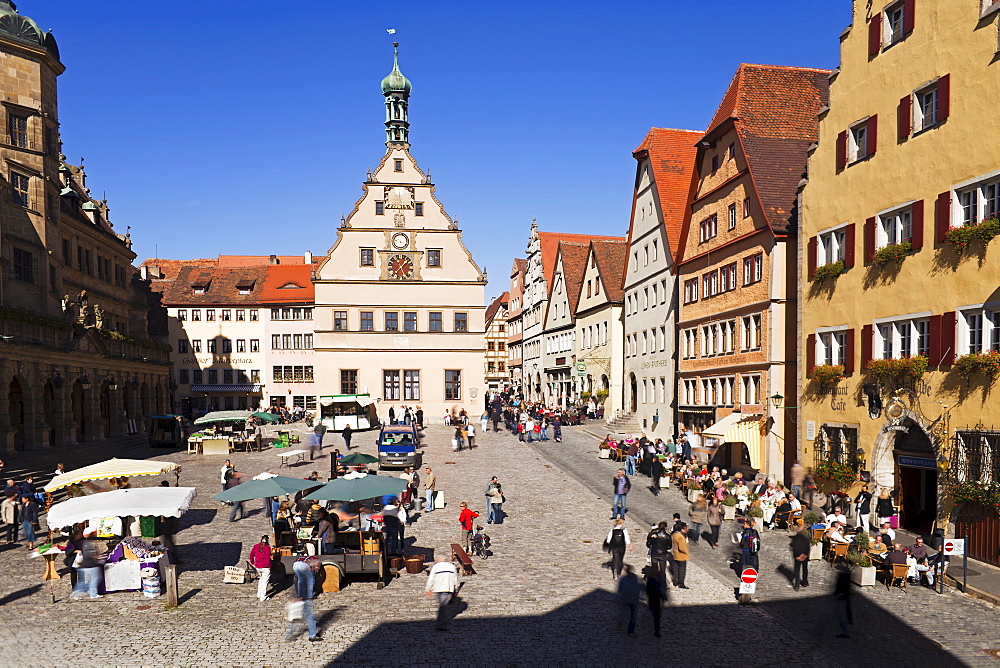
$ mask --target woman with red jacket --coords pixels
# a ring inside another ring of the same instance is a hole
[[[249,561],[257,570],[259,575],[257,596],[260,601],[264,601],[268,600],[267,591],[269,580],[272,559],[268,536],[261,536],[260,542],[254,545],[250,552]]]
[[[461,511],[458,519],[462,528],[464,549],[468,552],[470,548],[470,541],[473,531],[473,520],[479,517],[479,514],[469,509],[467,502],[460,502]]]

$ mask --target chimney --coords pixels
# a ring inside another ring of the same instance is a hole
[[[140,277],[142,280],[146,280],[149,278],[147,266],[143,265],[142,264],[139,268]]]
[[[275,265],[279,264],[279,261],[276,255],[270,255],[269,258],[269,265]]]
[[[311,265],[313,262],[313,254],[309,251],[305,251],[304,254],[304,263],[307,265]]]
[[[151,279],[159,279],[163,277],[160,272],[160,267],[157,265],[148,265],[148,274]]]

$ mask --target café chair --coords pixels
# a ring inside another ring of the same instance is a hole
[[[827,552],[827,557],[832,567],[838,559],[842,559],[846,565],[847,561],[847,555],[849,544],[845,543],[836,543],[831,545]]]
[[[907,583],[907,577],[909,570],[909,566],[906,564],[891,564],[891,576],[887,580],[887,589],[891,589],[892,585],[899,581],[904,592],[908,594]]]

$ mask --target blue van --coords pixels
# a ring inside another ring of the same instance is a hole
[[[414,425],[384,425],[380,431],[376,443],[378,449],[379,469],[394,468],[403,469],[409,467],[418,468],[420,455],[418,451],[419,441],[419,435]]]

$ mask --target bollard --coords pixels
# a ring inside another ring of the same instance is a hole
[[[166,592],[167,598],[166,607],[176,607],[179,605],[178,599],[177,582],[177,568],[175,564],[170,564],[165,567]]]

